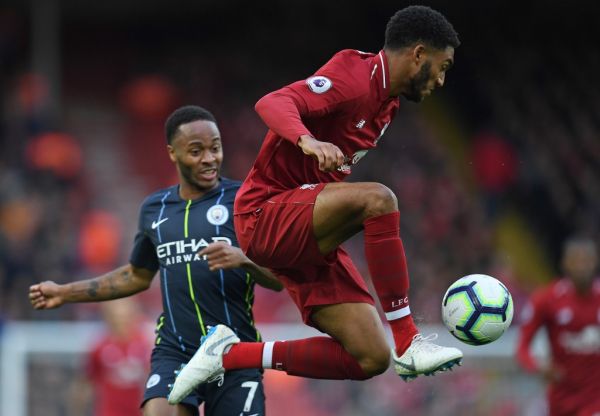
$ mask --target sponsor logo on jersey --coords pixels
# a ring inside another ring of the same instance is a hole
[[[576,332],[565,331],[561,334],[559,339],[561,344],[564,349],[570,352],[580,354],[594,354],[600,352],[600,328],[596,325],[589,325]]]
[[[203,238],[197,239],[196,238],[168,242],[161,244],[156,247],[156,253],[158,258],[164,261],[165,265],[169,265],[204,260],[197,253],[205,247],[214,242],[224,242],[232,246],[232,241],[228,237],[216,236],[211,238],[212,241],[210,243]]]
[[[229,213],[227,207],[219,204],[220,205],[214,205],[207,210],[207,220],[213,225],[222,225],[226,223],[229,217]]]
[[[351,160],[353,165],[357,164],[368,152],[368,150],[362,150],[358,151],[353,155]]]
[[[366,120],[365,119],[361,119],[355,126],[356,128],[361,129],[363,128],[366,122]]]
[[[314,190],[317,186],[317,184],[304,184],[300,186],[301,191],[302,190]]]
[[[322,94],[329,90],[333,85],[332,81],[328,78],[323,76],[314,76],[307,79],[306,82],[309,87],[311,91],[317,94]]]
[[[345,174],[350,174],[351,172],[351,166],[357,164],[368,152],[368,150],[359,150],[350,157],[346,156],[344,161],[345,163],[341,166],[337,168],[337,172],[338,171]]]
[[[153,387],[157,385],[160,381],[161,378],[159,374],[152,374],[148,379],[146,384],[146,388],[148,389]]]

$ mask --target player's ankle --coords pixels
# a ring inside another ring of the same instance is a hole
[[[400,319],[389,321],[396,348],[395,349],[397,355],[400,356],[410,347],[414,336],[419,333],[418,329],[415,325],[411,315],[405,317]]]

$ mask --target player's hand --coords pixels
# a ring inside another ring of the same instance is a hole
[[[215,271],[221,269],[230,269],[242,267],[250,261],[245,255],[241,249],[223,242],[216,242],[210,244],[199,252],[198,255],[206,259],[210,270]]]
[[[34,309],[50,309],[59,307],[65,303],[61,288],[63,287],[51,281],[46,281],[41,283],[30,286],[29,291],[29,300]]]
[[[302,135],[297,143],[305,154],[314,158],[318,161],[319,169],[324,172],[331,172],[336,170],[336,169],[344,164],[345,157],[341,150],[334,144],[327,142],[320,141],[308,135]]]

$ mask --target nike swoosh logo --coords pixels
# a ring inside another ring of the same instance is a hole
[[[152,229],[156,229],[159,225],[168,220],[168,218],[165,218],[159,221],[153,221],[151,227]]]
[[[417,372],[416,371],[416,368],[414,363],[414,359],[415,358],[411,357],[411,364],[408,364],[398,361],[397,364],[402,367],[408,370]]]
[[[214,343],[207,348],[206,353],[207,355],[216,356],[215,352],[214,354],[214,349],[219,346],[225,343],[231,339],[235,338],[234,334],[224,338]]]

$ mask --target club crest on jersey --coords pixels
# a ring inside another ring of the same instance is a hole
[[[213,225],[222,225],[226,223],[229,217],[229,213],[227,207],[219,204],[220,205],[214,205],[209,208],[207,212],[207,221]]]
[[[152,374],[147,381],[146,387],[147,389],[151,388],[155,386],[159,383],[161,378],[160,375],[155,373],[156,374]]]
[[[312,92],[319,94],[325,93],[327,91],[333,86],[332,82],[329,78],[322,76],[314,76],[307,79],[306,82]]]

